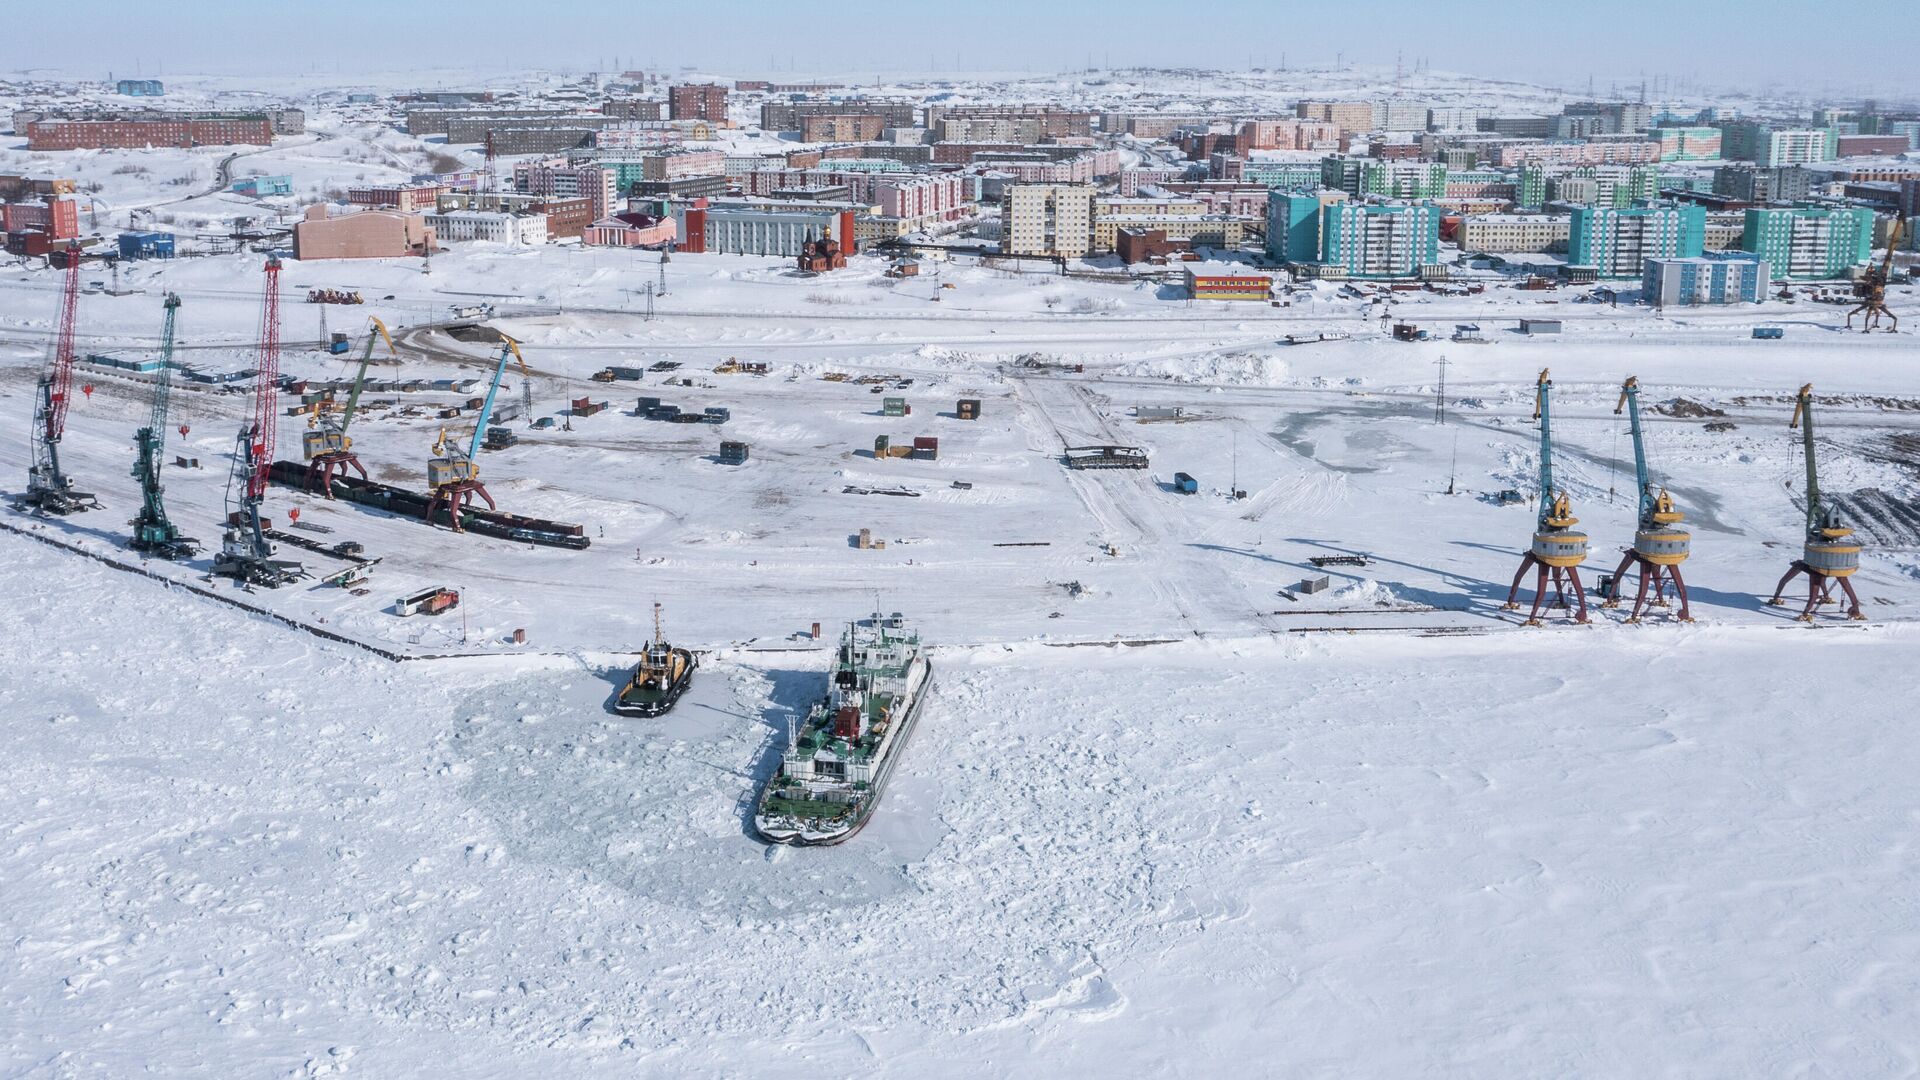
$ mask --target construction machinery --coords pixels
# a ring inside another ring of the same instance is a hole
[[[1557,606],[1566,606],[1566,591],[1570,584],[1577,609],[1572,621],[1583,624],[1589,621],[1578,568],[1588,555],[1588,536],[1574,528],[1579,520],[1571,514],[1568,493],[1555,487],[1552,463],[1552,443],[1550,401],[1552,383],[1547,368],[1538,377],[1534,418],[1540,425],[1539,515],[1530,546],[1515,576],[1503,610],[1518,610],[1516,595],[1521,582],[1530,569],[1538,571],[1533,604],[1524,626],[1540,626],[1540,612],[1545,602],[1550,576]]]
[[[1869,265],[1855,284],[1854,295],[1862,301],[1847,314],[1847,326],[1851,330],[1854,314],[1863,315],[1862,332],[1870,332],[1878,328],[1882,318],[1888,321],[1887,332],[1897,332],[1898,319],[1886,305],[1886,291],[1892,272],[1893,254],[1904,229],[1905,218],[1896,217],[1889,228],[1884,259],[1879,266]]]
[[[70,402],[75,351],[75,325],[80,284],[81,251],[76,243],[66,248],[65,275],[55,350],[50,368],[38,381],[34,421],[31,431],[32,454],[27,491],[19,504],[41,512],[64,515],[100,507],[95,495],[74,490],[72,479],[61,469],[58,451]]]
[[[1679,566],[1690,556],[1690,533],[1678,524],[1685,519],[1664,487],[1657,491],[1649,478],[1639,406],[1637,377],[1629,377],[1624,383],[1614,414],[1627,410],[1635,459],[1638,514],[1633,546],[1626,551],[1612,578],[1603,607],[1612,608],[1619,606],[1621,583],[1630,566],[1639,570],[1639,586],[1629,623],[1638,623],[1650,599],[1654,606],[1665,607],[1665,588],[1670,579],[1679,605],[1676,620],[1691,623],[1688,593]]]
[[[445,506],[454,532],[464,531],[462,516],[464,508],[477,495],[491,509],[498,508],[480,480],[477,460],[509,356],[518,362],[523,379],[530,377],[516,340],[503,335],[501,351],[471,437],[463,448],[442,428],[432,450],[433,455],[428,464],[428,480],[431,493],[425,519],[431,523],[440,507]]]
[[[336,418],[330,409],[317,410],[309,419],[309,430],[302,435],[302,450],[308,464],[305,489],[324,494],[327,499],[333,499],[332,481],[336,472],[343,473],[350,467],[364,479],[369,476],[353,451],[348,429],[354,417],[364,387],[376,340],[385,340],[390,356],[398,357],[388,330],[380,319],[370,316],[371,329],[368,334],[366,346],[344,408]]]
[[[133,522],[132,549],[172,560],[186,559],[198,551],[198,541],[181,535],[165,511],[160,475],[164,454],[169,416],[170,395],[177,312],[182,303],[176,294],[167,293],[163,301],[164,315],[159,366],[155,373],[149,423],[136,431],[137,458],[131,474],[139,481],[142,493],[142,508]]]
[[[232,578],[247,586],[278,587],[308,575],[299,562],[273,559],[274,549],[266,537],[267,525],[261,517],[261,507],[267,487],[275,439],[279,382],[279,340],[280,260],[270,256],[266,262],[261,332],[254,391],[253,421],[240,427],[225,498],[226,516],[221,550],[214,559],[213,574]]]
[[[1802,558],[1793,561],[1768,604],[1781,606],[1784,589],[1799,574],[1805,573],[1809,580],[1807,601],[1798,621],[1812,622],[1818,604],[1831,602],[1831,590],[1837,582],[1849,600],[1848,619],[1866,619],[1850,579],[1859,569],[1862,546],[1853,536],[1853,530],[1844,523],[1837,508],[1823,504],[1818,483],[1816,463],[1811,384],[1801,386],[1788,428],[1801,427],[1806,467],[1806,531]]]

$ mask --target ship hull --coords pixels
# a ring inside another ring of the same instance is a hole
[[[886,757],[865,799],[861,801],[851,818],[843,823],[820,829],[796,829],[769,819],[756,810],[754,825],[755,833],[768,843],[806,847],[835,846],[852,838],[865,826],[878,806],[893,771],[904,754],[926,701],[933,691],[935,679],[932,663],[923,657],[925,675],[910,704],[895,743]],[[757,805],[764,806],[772,786],[770,782]]]
[[[647,718],[662,716],[670,712],[690,685],[694,672],[697,668],[697,657],[688,650],[675,648],[672,652],[684,658],[685,665],[680,676],[663,690],[657,693],[643,689],[632,679],[615,697],[610,708],[620,715]]]

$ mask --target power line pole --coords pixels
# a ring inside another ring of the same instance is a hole
[[[1439,370],[1439,375],[1436,392],[1435,414],[1434,423],[1443,425],[1446,421],[1446,370],[1450,362],[1443,354],[1435,363]]]

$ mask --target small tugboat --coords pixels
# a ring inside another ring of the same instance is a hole
[[[688,687],[698,660],[690,650],[671,646],[665,641],[661,627],[661,604],[654,603],[654,635],[626,685],[620,692],[612,706],[616,713],[644,717],[657,717],[669,712]]]
[[[933,684],[933,674],[917,634],[906,629],[903,616],[877,614],[848,627],[839,645],[824,698],[813,705],[799,731],[792,734],[779,768],[760,796],[753,823],[757,832],[769,842],[805,846],[835,845],[853,836],[869,819],[899,758]]]

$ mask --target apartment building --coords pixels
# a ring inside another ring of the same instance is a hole
[[[1658,160],[1660,149],[1657,141],[1636,137],[1631,138],[1574,142],[1555,141],[1543,142],[1514,142],[1500,145],[1494,153],[1494,160],[1502,167],[1514,168],[1528,164],[1557,164],[1582,165],[1651,163]]]
[[[348,189],[347,200],[350,204],[371,209],[390,209],[405,213],[413,213],[437,209],[438,199],[449,190],[444,184],[411,184],[407,185],[386,185],[353,187]]]
[[[1825,279],[1838,277],[1873,258],[1874,212],[1868,208],[1798,206],[1787,208],[1752,208],[1745,211],[1741,249],[1767,260],[1776,275],[1791,279]]]
[[[1455,239],[1462,251],[1497,253],[1559,253],[1567,251],[1570,234],[1570,218],[1562,215],[1483,214],[1464,218],[1456,230]]]
[[[1640,278],[1647,258],[1697,258],[1703,251],[1706,211],[1699,205],[1668,205],[1625,208],[1583,206],[1575,208],[1571,217],[1568,250],[1568,266],[1592,267],[1601,278]]]
[[[1647,259],[1642,278],[1642,299],[1657,306],[1687,306],[1711,304],[1757,303],[1765,301],[1772,269],[1767,259],[1751,256],[1739,257]]]
[[[1303,101],[1296,104],[1296,116],[1300,118],[1334,125],[1343,133],[1362,133],[1373,129],[1374,107],[1370,102]]]
[[[1447,183],[1447,167],[1437,162],[1395,161],[1336,155],[1323,158],[1320,186],[1344,191],[1357,198],[1373,195],[1402,199],[1430,199],[1444,197]]]
[[[879,140],[887,126],[883,117],[875,114],[823,114],[803,118],[801,122],[801,139],[807,142],[862,142]]]
[[[544,213],[507,213],[478,210],[456,210],[443,213],[426,214],[426,222],[441,242],[486,241],[515,246],[541,245],[548,239],[548,224]]]
[[[1441,211],[1433,205],[1341,202],[1326,206],[1322,211],[1320,264],[1341,269],[1349,278],[1382,279],[1419,276],[1439,263],[1438,240]]]
[[[1722,157],[1722,133],[1717,127],[1661,127],[1647,133],[1658,144],[1659,152],[1658,160],[1662,162],[1716,160]]]
[[[1301,192],[1274,190],[1269,197],[1265,247],[1269,257],[1297,267],[1320,259],[1322,218],[1326,207],[1345,201],[1348,197],[1345,192],[1336,190]]]
[[[39,119],[25,126],[29,151],[44,151],[244,144],[249,145],[271,145],[274,138],[273,122],[266,114],[143,113],[139,114],[102,114],[87,117]]]
[[[670,87],[668,101],[669,119],[690,119],[703,120],[718,125],[723,125],[727,119],[727,88],[718,84],[683,84]]]
[[[1057,256],[1067,258],[1083,258],[1092,246],[1095,188],[1080,184],[1014,184],[1007,188],[1003,202],[1001,251],[1011,254]]]
[[[614,171],[595,165],[573,165],[565,157],[537,161],[517,162],[513,171],[513,184],[517,192],[553,198],[588,198],[592,222],[610,216],[618,208],[618,191]]]

